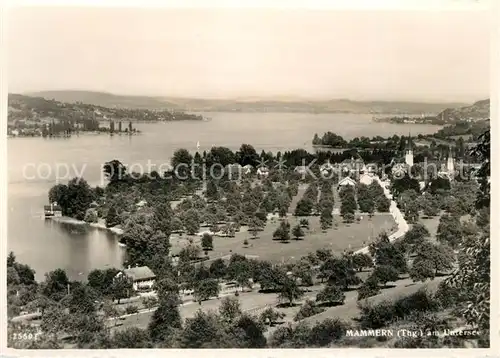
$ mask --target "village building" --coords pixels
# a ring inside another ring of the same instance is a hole
[[[62,207],[61,207],[56,203],[58,202],[54,202],[49,205],[45,205],[44,208],[44,217],[47,218],[58,217],[62,217]]]
[[[211,231],[212,230],[204,230],[199,232],[198,231],[197,236],[202,237],[206,234],[212,236],[216,235],[216,233]]]
[[[299,174],[301,175],[305,175],[308,174],[308,168],[305,166],[298,166],[296,167],[295,167],[294,171]]]
[[[445,166],[442,162],[441,167],[437,174],[439,178],[444,178],[446,179],[453,180],[455,175],[455,163],[452,152],[450,146],[450,149],[448,157],[446,161],[446,165]]]
[[[257,175],[259,178],[268,177],[269,175],[269,169],[267,167],[263,166],[262,166],[257,169]]]
[[[345,177],[339,181],[338,185],[338,189],[342,188],[343,187],[350,186],[354,186],[356,185],[356,181],[353,179],[349,177]]]
[[[332,165],[328,160],[327,162],[321,165],[320,168],[320,172],[323,177],[331,177],[332,174],[335,170],[336,169],[334,165]]]
[[[148,291],[152,290],[156,277],[150,268],[146,266],[136,267],[130,267],[123,270],[117,273],[116,277],[118,278],[124,276],[128,278],[132,281],[133,289],[136,291]]]
[[[239,164],[237,163],[233,163],[235,164],[230,164],[226,165],[225,169],[225,173],[232,179],[237,178],[239,178],[243,172],[243,167]]]
[[[375,163],[368,163],[370,164],[366,164],[365,168],[365,172],[370,173],[376,173],[377,171],[378,165]]]
[[[359,179],[359,183],[367,185],[370,185],[374,180],[374,174],[372,173],[364,173],[362,174],[361,174]]]
[[[248,164],[244,166],[243,167],[243,174],[247,175],[251,174],[254,168],[252,165]]]
[[[411,135],[409,135],[408,139],[408,143],[405,154],[405,162],[409,169],[410,168],[414,165],[414,156],[412,146],[412,142]]]
[[[347,159],[341,162],[339,166],[342,174],[356,174],[362,172],[364,172],[366,169],[363,159],[359,158],[356,159],[352,158],[351,159]]]
[[[249,175],[253,170],[253,166],[249,164],[243,166],[238,163],[233,163],[235,164],[230,164],[226,165],[225,170],[226,173],[232,178],[238,178],[242,175]]]

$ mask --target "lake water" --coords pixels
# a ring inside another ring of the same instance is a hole
[[[327,131],[332,131],[348,139],[361,136],[374,136],[407,135],[410,130],[413,135],[434,133],[440,126],[410,124],[374,123],[371,115],[345,114],[261,113],[205,113],[212,120],[205,122],[192,121],[142,124],[135,125],[143,134],[135,136],[81,135],[67,139],[13,138],[8,140],[8,205],[9,209],[8,224],[8,251],[14,251],[19,261],[26,263],[36,270],[37,279],[42,279],[45,272],[58,268],[64,268],[72,279],[83,277],[93,268],[120,267],[123,251],[112,234],[96,229],[63,226],[42,219],[43,204],[47,204],[47,192],[59,176],[63,183],[80,173],[93,185],[101,184],[101,165],[108,160],[117,159],[128,165],[136,164],[144,166],[149,162],[156,165],[168,162],[173,152],[180,147],[194,152],[199,141],[200,151],[209,150],[212,145],[226,146],[236,151],[242,143],[252,144],[259,153],[262,149],[273,152],[301,148],[312,151],[311,140],[315,133],[321,135]],[[64,172],[69,167],[70,173]]]

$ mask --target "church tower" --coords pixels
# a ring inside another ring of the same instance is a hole
[[[449,154],[447,160],[447,172],[450,174],[454,174],[455,171],[454,166],[454,160],[453,155],[452,148],[450,145],[449,150]]]
[[[413,165],[413,153],[411,139],[411,134],[409,134],[407,148],[405,154],[405,162],[408,166],[410,169]]]

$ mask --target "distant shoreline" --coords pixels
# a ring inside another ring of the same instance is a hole
[[[76,134],[76,133],[69,136],[51,136],[53,137],[48,136],[44,137],[40,135],[14,135],[8,134],[7,137],[8,139],[23,138],[34,138],[41,139],[39,138],[50,140],[65,139],[69,139],[73,137],[88,136],[99,136],[104,135],[113,136],[117,135],[118,136],[134,136],[142,134],[141,132],[138,132],[131,135],[127,134],[121,134],[115,133],[112,135],[109,134],[109,132],[83,132]]]

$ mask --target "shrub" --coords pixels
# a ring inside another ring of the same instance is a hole
[[[434,297],[439,303],[441,307],[446,308],[456,304],[462,300],[461,293],[460,289],[452,286],[445,281],[442,281],[439,285]]]
[[[294,318],[294,321],[297,321],[302,320],[306,318],[320,313],[324,311],[326,309],[317,306],[314,301],[307,299],[304,303]]]
[[[316,297],[316,301],[323,302],[327,302],[331,304],[343,304],[345,299],[345,295],[339,287],[332,285],[329,284],[325,286],[325,287],[322,291],[318,293]]]
[[[369,279],[365,283],[358,288],[358,301],[372,296],[378,295],[380,292],[380,290],[378,286],[378,283],[374,282],[373,284]]]
[[[439,301],[435,299],[432,295],[425,291],[422,289],[406,297],[401,298],[395,301],[394,306],[394,312],[395,316],[401,318],[407,315],[412,312],[419,312],[434,311],[439,309]]]
[[[385,326],[394,320],[394,310],[393,303],[389,301],[385,300],[375,305],[360,305],[361,312],[360,319],[360,324],[363,329],[377,329]]]
[[[283,345],[291,340],[293,335],[293,328],[290,326],[281,326],[283,327],[278,327],[272,334],[269,339],[269,343],[268,343],[270,347],[282,347]]]
[[[399,274],[397,269],[392,266],[388,265],[377,265],[373,271],[371,276],[377,279],[378,282],[385,286],[388,282],[394,282],[398,280],[399,278]]]
[[[365,253],[358,253],[353,255],[353,262],[354,268],[358,270],[358,271],[362,271],[364,267],[365,268],[373,267],[373,260],[370,255],[369,255]]]
[[[327,346],[333,342],[345,337],[345,331],[350,327],[345,323],[337,319],[327,319],[311,327],[306,322],[300,322],[295,328],[290,325],[277,328],[270,337],[269,342],[270,347],[283,348],[319,347],[323,347]]]
[[[133,314],[138,313],[138,307],[135,305],[130,305],[125,308],[126,315],[127,314]]]
[[[98,221],[98,214],[96,209],[91,208],[87,210],[84,217],[84,221],[88,223],[97,223]]]
[[[294,215],[297,216],[309,216],[311,215],[314,204],[311,199],[306,198],[302,198],[297,204]]]
[[[284,313],[274,309],[272,307],[268,307],[261,313],[259,319],[261,323],[272,326],[280,320],[284,318],[285,314]]]
[[[416,314],[430,312],[438,310],[440,306],[438,300],[424,290],[420,290],[408,296],[400,298],[393,302],[391,301],[385,300],[378,304],[359,305],[361,312],[360,318],[361,326],[365,328],[377,329],[387,325],[396,320]]]
[[[309,344],[315,346],[324,347],[328,345],[332,342],[340,339],[345,336],[345,333],[349,326],[344,322],[338,319],[333,319],[329,318],[318,323],[312,327],[309,337]]]
[[[291,326],[283,327],[279,327],[271,336],[269,340],[269,344],[271,347],[290,348],[306,348],[309,344],[309,340],[311,329],[306,323],[301,322],[294,328]]]
[[[142,300],[143,305],[147,308],[152,308],[158,305],[158,300],[156,297],[152,296],[146,296],[148,297],[143,297]]]

